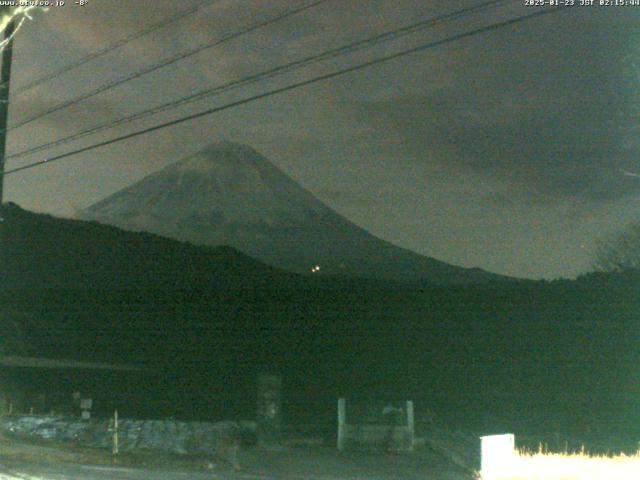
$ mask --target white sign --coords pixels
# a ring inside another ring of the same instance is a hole
[[[513,434],[505,434],[501,435],[481,436],[481,472],[482,480],[492,480],[499,477],[501,472],[507,471],[515,457],[515,438]]]

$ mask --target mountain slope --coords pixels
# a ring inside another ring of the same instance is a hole
[[[4,206],[2,281],[5,289],[61,289],[102,289],[106,288],[129,289],[170,289],[258,287],[290,274],[265,265],[229,247],[200,247],[147,233],[136,234],[93,222],[84,222],[28,212],[13,204],[8,204]]]
[[[408,281],[421,280],[442,284],[461,283],[480,283],[506,278],[477,269],[467,269],[447,264],[393,245],[374,236],[349,221],[325,205],[250,147],[223,142],[212,145],[192,156],[173,164],[110,196],[83,211],[80,218],[116,226],[127,230],[152,232],[167,237],[211,246],[228,245],[268,264],[295,272],[308,272],[318,264],[322,273],[337,274]]]

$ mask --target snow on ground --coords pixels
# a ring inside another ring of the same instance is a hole
[[[473,475],[450,463],[440,455],[425,447],[411,454],[404,454],[365,452],[338,452],[335,448],[324,446],[282,448],[277,451],[267,451],[256,447],[244,449],[240,455],[240,470],[234,470],[224,465],[212,463],[205,458],[181,459],[149,455],[140,458],[128,457],[121,459],[122,465],[110,465],[110,455],[81,452],[71,452],[67,449],[61,450],[59,457],[53,454],[54,449],[47,447],[40,456],[36,453],[39,447],[28,445],[24,453],[18,444],[13,443],[10,448],[0,448],[0,480],[145,480],[149,479],[170,480],[259,480],[276,479],[291,480],[295,479],[314,480],[473,480]]]

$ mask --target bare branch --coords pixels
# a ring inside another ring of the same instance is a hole
[[[633,224],[617,235],[607,239],[601,240],[597,243],[593,265],[596,270],[601,271],[615,271],[617,272],[634,269],[640,269],[640,223]]]

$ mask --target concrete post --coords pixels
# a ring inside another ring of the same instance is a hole
[[[118,412],[119,411],[115,410],[114,415],[114,420],[113,418],[114,423],[113,434],[112,455],[116,455],[119,454],[119,427]]]
[[[406,402],[407,429],[409,437],[409,450],[413,452],[414,446],[415,431],[414,424],[414,408],[413,401],[410,400]]]
[[[337,447],[339,451],[343,450],[345,446],[346,412],[346,401],[343,397],[338,400],[338,428]]]

